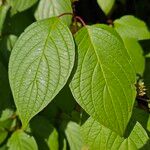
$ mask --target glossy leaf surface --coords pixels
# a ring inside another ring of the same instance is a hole
[[[82,29],[76,34],[75,38],[78,49],[78,53],[77,55],[78,59],[77,63],[77,69],[70,86],[73,94],[77,102],[93,117],[99,122],[105,126],[111,129],[121,135],[123,134],[127,124],[130,118],[133,105],[135,97],[135,89],[134,85],[135,81],[135,73],[131,64],[129,57],[125,48],[121,40],[115,31],[111,29],[104,28],[104,26],[98,25],[92,26],[87,26]]]
[[[71,1],[69,0],[40,0],[39,4],[35,13],[35,17],[38,21],[39,20],[51,17],[58,16],[64,13],[72,13],[72,8]],[[68,15],[65,15],[61,17],[64,22],[68,25],[70,25],[72,16]]]
[[[133,16],[129,15],[125,16],[124,16],[119,19],[118,19],[114,21],[114,25],[116,30],[122,37],[126,37],[133,38],[139,40],[150,39],[150,33],[145,23],[141,20]]]
[[[30,119],[43,109],[43,108],[47,106],[50,101],[54,98],[63,87],[66,83],[69,77],[74,64],[74,60],[75,50],[74,42],[71,34],[67,26],[61,22],[58,18],[53,18],[45,20],[34,23],[25,30],[25,31],[20,37],[12,51],[10,59],[9,68],[9,75],[10,83],[14,98],[23,126],[27,125]]]

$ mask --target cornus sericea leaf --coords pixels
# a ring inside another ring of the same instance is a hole
[[[146,132],[142,126],[138,122],[135,124],[133,129],[130,134],[126,139],[122,137],[121,137],[111,130],[105,127],[90,117],[83,125],[81,128],[82,135],[85,143],[89,149],[96,150],[100,149],[105,150],[131,150],[135,149],[136,150],[145,147],[146,150],[148,147],[149,138]]]
[[[150,146],[150,140],[145,130],[141,125],[139,122],[137,122],[132,130],[130,136],[129,134],[129,139],[134,142],[134,143],[138,149],[140,149],[144,148],[148,150]]]
[[[72,5],[70,0],[40,0],[40,1],[35,13],[35,17],[38,21],[39,20],[51,17],[60,15],[67,12],[72,13]],[[71,23],[71,20],[72,16],[68,15],[61,17],[61,19],[68,25],[72,24]]]
[[[21,12],[29,8],[35,4],[38,0],[7,0],[8,4],[10,4],[14,10],[16,10],[20,12]]]
[[[105,126],[111,129],[121,135],[123,135],[125,129],[130,118],[134,102],[135,96],[135,85],[134,87],[135,79],[135,72],[133,71],[133,67],[130,63],[129,57],[125,48],[122,41],[116,32],[112,29],[106,26],[102,25],[96,25],[92,26],[87,26],[82,29],[75,35],[75,39],[77,46],[78,50],[77,55],[77,68],[74,76],[70,86],[73,94],[76,100],[86,112],[90,114],[92,117]]]
[[[7,145],[9,148],[9,150],[38,150],[38,148],[36,142],[34,138],[28,135],[24,132],[20,130],[19,130],[15,132],[14,132],[10,138],[7,144]]]
[[[121,37],[126,38],[124,37],[129,38],[133,38],[139,40],[150,39],[150,33],[144,21],[141,20],[133,16],[129,15],[125,16],[124,16],[119,19],[115,20],[114,22],[114,26],[116,30],[121,36]]]
[[[29,120],[45,107],[47,106],[50,101],[54,98],[63,87],[66,83],[69,77],[74,64],[75,48],[73,39],[71,34],[67,26],[60,21],[60,19],[54,17],[49,19],[33,23],[32,25],[28,27],[25,31],[20,37],[14,47],[11,54],[9,66],[9,75],[10,83],[14,98],[17,109],[24,127],[28,124]]]
[[[141,46],[138,42],[138,41],[132,38],[125,38],[123,39],[124,43],[124,44],[131,59],[131,63],[132,63],[135,69],[135,72],[138,74],[143,75],[145,67],[145,60],[142,47]]]

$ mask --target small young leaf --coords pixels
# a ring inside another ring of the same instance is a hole
[[[4,121],[8,119],[13,115],[13,111],[9,109],[5,109],[2,113],[0,119],[0,121]]]
[[[11,119],[12,115],[13,115],[13,111],[9,109],[4,109],[6,110],[3,110],[1,115],[0,118],[0,128],[8,129],[8,131],[11,127],[13,123],[13,119]]]
[[[18,11],[21,12],[29,8],[35,4],[38,0],[7,0],[10,5],[11,5],[13,9]]]
[[[40,0],[38,7],[35,13],[35,17],[37,20],[46,19],[44,18],[54,17],[60,15],[64,13],[72,13],[73,9],[72,11],[71,1],[69,0]],[[71,18],[73,18],[69,15],[65,15],[67,16],[63,16],[62,19],[67,25],[70,25],[71,21]]]
[[[78,55],[77,69],[70,86],[73,94],[76,100],[83,108],[88,113],[99,122],[105,126],[117,132],[118,134],[123,135],[125,129],[130,118],[135,98],[135,73],[133,70],[133,66],[131,65],[129,57],[121,39],[116,36],[117,33],[114,34],[114,31],[104,29],[103,30],[104,26],[98,25],[90,26],[85,27],[78,32],[75,37],[76,43],[78,48],[78,52],[77,57]]]
[[[74,43],[73,38],[67,26],[63,23],[59,19],[54,17],[46,20],[39,21],[35,23],[28,27],[25,31],[20,37],[12,51],[10,59],[9,68],[9,75],[10,83],[16,105],[22,122],[24,127],[27,125],[31,118],[39,112],[45,107],[47,106],[50,101],[54,98],[63,87],[66,83],[69,77],[74,64],[75,51],[75,47]]]
[[[101,8],[106,15],[108,15],[113,7],[115,2],[115,0],[97,0],[98,3]]]
[[[33,137],[30,136],[23,132],[24,131],[19,130],[15,132],[14,132],[10,138],[7,145],[9,149],[10,150],[38,150],[38,148],[36,142]]]
[[[124,37],[129,38],[134,38],[138,40],[150,39],[150,32],[149,32],[147,27],[145,23],[141,20],[133,16],[127,15],[128,16],[124,16],[119,19],[118,19],[114,21],[114,25],[116,30],[121,36],[121,37],[126,38]]]

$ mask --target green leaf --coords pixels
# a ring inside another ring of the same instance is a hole
[[[4,110],[3,110],[1,115],[0,118],[0,128],[9,129],[11,128],[13,121],[14,120],[10,117],[12,117],[14,112],[10,109],[6,109]]]
[[[71,2],[70,0],[60,0],[62,1],[58,0],[40,0],[39,4],[35,13],[35,16],[36,20],[39,20],[47,18],[52,17],[58,16],[64,13],[71,13],[73,12]],[[71,20],[72,16],[68,15],[64,16],[62,16],[62,20],[68,25],[70,25],[71,24]]]
[[[129,38],[134,38],[138,40],[150,39],[150,32],[149,32],[147,27],[145,23],[141,20],[133,16],[129,15],[125,16],[124,16],[119,19],[118,19],[114,21],[114,25],[116,30],[121,36],[121,37],[126,38],[124,37]]]
[[[67,150],[67,141],[64,137],[63,144],[63,149],[61,150]]]
[[[143,127],[142,127],[140,123],[137,122],[132,131],[129,137],[131,141],[135,144],[138,149],[141,149],[144,145],[144,148],[148,149],[150,147],[149,138],[146,132]]]
[[[138,44],[137,40],[130,38],[125,38],[124,40],[123,38],[124,44],[125,46],[131,59],[131,63],[132,63],[135,69],[135,72],[138,74],[143,75],[145,67],[145,59],[143,54],[143,50],[139,43]]]
[[[0,116],[0,121],[4,121],[8,119],[13,115],[13,111],[9,109],[5,109],[2,113],[1,118]]]
[[[11,51],[13,48],[17,40],[17,36],[15,35],[9,35],[7,41],[7,48],[11,53]]]
[[[120,150],[138,150],[135,144],[129,139],[126,139],[122,142],[124,143],[121,143],[121,145],[119,149]]]
[[[0,144],[2,144],[2,143],[6,138],[8,134],[8,133],[5,129],[1,128],[0,129]]]
[[[32,119],[30,124],[32,132],[34,136],[35,137],[39,147],[39,149],[48,149],[48,147],[52,150],[58,150],[59,145],[58,140],[58,134],[56,129],[50,124],[49,120],[48,120],[45,118],[41,116],[36,116],[36,117]]]
[[[100,149],[105,150],[118,150],[121,144],[124,140],[125,139],[121,137],[114,132],[107,128],[102,125],[96,121],[92,118],[90,117],[84,124],[81,129],[82,133],[82,137],[83,137],[85,143],[89,149],[96,150]]]
[[[38,0],[7,0],[8,4],[10,4],[13,9],[18,11],[21,12],[33,6]]]
[[[71,150],[81,150],[81,149],[83,145],[83,143],[80,131],[80,126],[76,123],[71,121],[67,123],[66,122],[62,125],[65,131],[65,134],[66,136]]]
[[[39,112],[48,105],[63,87],[66,83],[69,77],[74,64],[75,51],[75,47],[74,43],[73,38],[67,26],[61,22],[59,18],[53,18],[37,22],[28,27],[18,40],[11,54],[9,66],[9,75],[10,83],[14,98],[18,111],[20,117],[24,127],[27,125],[31,118],[35,116]]]
[[[81,128],[83,138],[85,143],[89,149],[98,150],[98,149],[107,150],[131,150],[135,149],[135,150],[144,148],[148,148],[146,147],[145,147],[149,141],[149,139],[146,132],[141,125],[137,122],[128,138],[124,139],[125,138],[121,137],[111,130],[105,127],[90,117],[84,124]]]
[[[30,136],[23,132],[24,131],[19,130],[15,132],[14,132],[8,141],[7,147],[8,145],[9,149],[10,150],[38,150],[36,142],[33,137]]]
[[[115,3],[115,0],[97,0],[98,3],[101,8],[106,15],[108,15],[112,9]]]
[[[130,65],[130,60],[126,50],[120,38],[114,34],[111,30],[113,29],[105,30],[109,27],[103,30],[104,26],[98,25],[92,26],[87,26],[82,29],[76,34],[75,39],[78,49],[78,54],[77,69],[70,86],[73,94],[76,100],[87,113],[88,113],[99,122],[105,126],[111,129],[121,135],[123,135],[125,129],[130,118],[134,102],[135,96],[135,85],[134,87],[135,79],[135,71],[134,73],[131,63]]]
[[[1,34],[3,27],[6,17],[7,13],[9,9],[9,5],[4,5],[0,6],[0,37],[1,35]]]

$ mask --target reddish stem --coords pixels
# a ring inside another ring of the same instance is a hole
[[[59,18],[63,16],[68,15],[75,16],[73,15],[75,14],[71,13],[67,12],[69,13],[64,13],[58,16]]]
[[[76,16],[72,13],[64,13],[58,16],[59,18],[66,15],[70,15],[74,17],[72,18],[76,18],[75,19],[80,21],[84,27],[85,25],[86,27],[86,24],[80,16]]]
[[[77,16],[74,17],[81,22],[83,26],[86,26],[86,24],[81,17]]]

